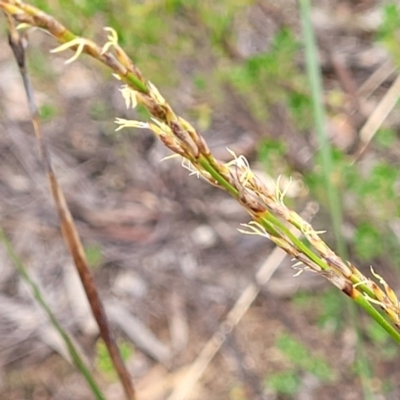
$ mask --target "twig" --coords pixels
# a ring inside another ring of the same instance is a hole
[[[361,144],[353,163],[361,157],[371,141],[396,104],[400,96],[400,75],[399,75],[368,119],[361,129],[360,132],[360,138]]]
[[[387,79],[395,72],[397,68],[393,64],[392,60],[387,60],[374,71],[359,88],[357,92],[359,97],[366,99],[370,97],[375,90]]]

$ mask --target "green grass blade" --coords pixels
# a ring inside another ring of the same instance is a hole
[[[300,0],[300,8],[306,59],[307,71],[311,89],[314,119],[318,142],[320,147],[320,160],[323,172],[325,188],[328,195],[329,208],[338,252],[343,258],[347,259],[347,252],[342,233],[342,227],[343,219],[340,195],[335,185],[331,183],[331,178],[333,170],[333,162],[332,151],[326,131],[326,115],[323,100],[322,80],[317,51],[316,42],[310,16],[310,0]]]
[[[326,130],[326,114],[323,99],[322,76],[319,64],[316,42],[313,28],[311,20],[311,9],[310,0],[300,0],[300,10],[305,48],[307,71],[311,89],[314,119],[320,151],[319,155],[323,173],[325,188],[328,196],[329,210],[337,248],[340,255],[343,259],[348,259],[348,254],[346,245],[342,234],[343,216],[340,195],[337,188],[331,181],[331,177],[333,172],[333,163],[332,150]],[[365,399],[370,399],[372,395],[369,384],[370,380],[370,367],[368,361],[363,353],[362,345],[357,344],[358,353],[359,371],[362,382]],[[380,313],[376,310],[364,299],[360,299],[362,302],[356,301],[361,306],[399,343],[398,338],[398,332],[384,319]],[[360,337],[360,331],[357,320],[357,311],[353,303],[350,303],[348,308],[353,325],[358,337]]]
[[[80,356],[72,341],[69,337],[67,333],[62,327],[46,302],[37,284],[32,279],[21,261],[14,251],[13,246],[0,226],[0,240],[3,244],[9,257],[25,282],[31,290],[33,296],[37,302],[46,314],[54,327],[60,335],[67,347],[72,360],[77,368],[85,378],[90,387],[92,392],[97,400],[104,400],[106,399],[94,379],[89,370]]]

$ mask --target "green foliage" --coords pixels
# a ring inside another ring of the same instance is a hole
[[[340,294],[334,289],[328,289],[321,293],[314,293],[303,291],[297,293],[293,299],[294,304],[304,312],[311,311],[316,318],[319,326],[324,329],[328,329],[330,331],[336,331],[340,329],[343,323],[343,309]]]
[[[52,9],[51,6],[47,0],[36,0],[31,3],[45,12],[49,13]]]
[[[53,119],[57,114],[58,112],[57,108],[52,104],[46,103],[41,106],[39,110],[40,119],[44,121]]]
[[[385,331],[381,329],[381,327],[372,321],[367,324],[366,330],[367,334],[371,341],[373,341],[374,345],[379,348],[380,354],[385,360],[392,360],[398,357],[399,353],[398,346],[394,345],[387,335]]]
[[[28,66],[35,80],[40,79],[46,82],[53,81],[56,76],[53,70],[52,66],[48,61],[48,56],[47,52],[41,49],[37,49],[37,51],[32,52],[27,60]]]
[[[110,108],[104,100],[100,99],[95,99],[93,103],[92,103],[90,107],[90,111],[89,111],[91,119],[96,120],[102,121],[104,120],[108,120],[112,118],[112,116],[110,112]]]
[[[68,21],[68,24],[74,32],[81,34],[88,29],[91,25],[86,22],[95,15],[110,10],[107,6],[108,1],[104,0],[82,1],[59,0],[51,3],[51,10],[49,7],[49,2],[47,1],[37,0],[32,3],[41,8],[44,4],[44,10],[51,13],[53,16],[58,10],[58,14],[63,16],[64,21]],[[75,17],[79,14],[79,18]]]
[[[384,15],[383,23],[381,25],[378,35],[379,38],[385,45],[391,53],[396,63],[400,66],[400,48],[399,44],[400,38],[400,9],[396,3],[392,3],[383,7]]]
[[[378,201],[387,198],[390,200],[395,200],[394,184],[396,183],[399,174],[398,169],[394,166],[383,161],[376,164],[372,169],[372,170],[367,178],[361,181],[360,179],[357,189],[359,190],[360,195],[364,195],[376,196]]]
[[[186,1],[182,0],[166,0],[165,3],[166,8],[167,12],[172,13],[176,13],[182,11],[185,7],[194,5],[193,4],[193,1],[189,0]]]
[[[289,335],[284,334],[279,336],[277,342],[277,346],[286,356],[292,364],[294,366],[304,371],[306,371],[312,374],[322,381],[327,381],[331,379],[333,375],[331,370],[324,360],[322,358],[311,355],[312,351],[308,349],[300,342]]]
[[[299,106],[295,99],[291,99],[286,86],[291,83],[295,84],[299,75],[294,61],[299,45],[292,32],[288,29],[284,28],[275,35],[271,47],[269,51],[252,56],[245,60],[243,64],[234,65],[226,74],[225,79],[245,98],[250,110],[257,119],[266,122],[266,113],[269,105],[274,104],[280,101],[294,103],[294,106]]]
[[[198,13],[200,19],[209,32],[211,41],[215,46],[221,50],[221,43],[229,34],[232,23],[234,20],[236,15],[249,4],[251,3],[251,0],[242,0],[234,1],[224,0],[216,2],[211,0],[197,2],[191,1],[196,6],[191,10]]]
[[[300,342],[291,336],[286,334],[282,334],[277,338],[276,345],[291,365],[287,370],[267,375],[264,383],[266,387],[278,394],[285,395],[292,395],[296,393],[300,385],[301,373],[307,372],[312,374],[322,381],[329,381],[333,379],[333,374],[331,370],[324,360],[320,357],[316,356]]]
[[[278,175],[283,172],[286,168],[287,162],[286,164],[285,157],[286,147],[283,141],[276,140],[270,139],[264,139],[258,147],[258,157],[265,167],[266,171],[274,171]]]
[[[396,183],[399,177],[399,172],[396,166],[382,160],[377,162],[373,165],[368,173],[363,174],[359,174],[354,170],[346,176],[347,180],[346,184],[346,188],[356,196],[358,209],[357,212],[368,217],[369,220],[377,223],[390,220],[394,215],[398,215],[398,209],[396,200],[397,196],[396,191]]]
[[[370,261],[379,256],[382,252],[381,240],[379,231],[371,224],[366,221],[357,227],[354,237],[354,247],[357,255],[361,260]]]
[[[96,357],[95,364],[98,370],[101,371],[112,380],[118,379],[116,373],[106,347],[103,341],[99,339],[96,344]],[[123,361],[127,361],[133,354],[134,350],[131,345],[127,342],[123,341],[119,341],[118,345]]]
[[[354,217],[358,223],[353,238],[354,250],[359,259],[365,261],[381,256],[390,256],[391,263],[395,266],[398,258],[398,247],[393,242],[393,233],[388,226],[393,217],[400,215],[400,208],[397,201],[397,183],[400,177],[398,167],[384,160],[369,161],[368,169],[360,165],[351,165],[343,153],[336,149],[333,153],[333,172],[330,179],[346,194],[345,211]],[[312,193],[314,198],[318,198],[324,205],[327,200],[323,185],[320,170],[317,169],[305,175],[305,181]],[[387,146],[394,138],[393,132],[388,130],[383,132],[382,142]]]
[[[93,243],[89,245],[84,248],[87,261],[88,261],[89,266],[95,268],[100,266],[102,262],[103,258],[102,253],[102,247],[98,244]]]
[[[288,99],[287,104],[292,116],[294,122],[297,127],[301,130],[309,129],[312,124],[312,104],[311,99],[309,95],[301,92],[291,91],[293,92],[288,92]]]
[[[332,170],[330,175],[330,179],[337,187],[341,187],[344,191],[344,183],[343,181],[344,177],[353,172],[352,168],[348,164],[348,162],[344,154],[340,150],[333,148],[332,151],[332,162],[333,160]],[[311,190],[313,197],[317,198],[323,205],[327,205],[328,201],[326,190],[323,183],[324,175],[322,169],[319,165],[311,171],[306,173],[304,177],[305,182]]]
[[[319,300],[320,304],[320,312],[318,318],[318,325],[325,328],[328,327],[332,330],[336,330],[340,327],[342,323],[343,311],[343,305],[339,298],[339,295],[336,290],[328,289],[321,296]]]
[[[300,378],[298,374],[294,371],[287,371],[271,374],[266,378],[264,383],[266,387],[278,394],[283,395],[293,395],[297,392],[300,385]]]
[[[308,291],[299,291],[294,294],[294,295],[292,299],[293,304],[297,307],[301,308],[305,308],[309,307],[312,303],[314,301],[315,297],[314,293],[312,293]]]
[[[139,118],[141,118],[143,120],[148,120],[150,118],[150,114],[149,112],[143,105],[139,104],[136,108],[135,110],[138,114]]]
[[[380,128],[374,138],[374,143],[376,143],[378,147],[382,148],[383,149],[388,149],[395,144],[396,140],[396,131],[395,133],[392,129],[384,128]]]

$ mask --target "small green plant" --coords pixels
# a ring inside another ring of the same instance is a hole
[[[267,388],[271,390],[275,393],[281,395],[293,395],[297,393],[301,382],[298,373],[295,371],[286,371],[282,372],[274,373],[270,375],[265,379],[264,383]]]
[[[318,325],[323,329],[327,329],[335,332],[339,330],[344,326],[343,315],[343,305],[341,301],[339,301],[337,291],[330,288],[320,293],[313,293],[305,291],[301,291],[294,296],[293,301],[297,309],[302,310],[308,314],[312,312]]]
[[[106,347],[103,341],[99,339],[96,344],[96,353],[95,364],[97,369],[102,372],[111,380],[116,380],[118,377]],[[120,340],[118,342],[118,346],[121,353],[122,358],[125,362],[129,360],[134,354],[134,350],[128,342]]]
[[[381,349],[382,355],[384,359],[389,360],[395,359],[399,355],[399,351],[397,347],[392,344],[388,339],[388,338],[381,329],[377,329],[376,324],[368,323],[366,331],[368,336],[374,343],[377,346]]]
[[[393,3],[383,7],[384,19],[382,24],[378,33],[378,37],[385,45],[391,53],[396,63],[400,66],[400,49],[398,44],[400,37],[400,11],[397,3]]]
[[[374,138],[374,142],[385,151],[395,144],[396,140],[396,133],[393,129],[385,128],[381,128],[377,133]]]
[[[303,344],[288,334],[281,334],[276,341],[276,346],[281,352],[285,356],[286,360],[290,365],[286,370],[271,374],[265,379],[264,384],[270,390],[278,394],[294,395],[297,392],[301,382],[301,375],[306,372],[311,374],[323,382],[328,382],[332,380],[334,375],[327,363],[320,357],[313,355],[311,349],[306,348]]]
[[[268,139],[264,139],[260,144],[258,151],[258,157],[263,164],[266,171],[275,171],[279,174],[286,172],[287,166],[285,161],[286,147],[284,143],[280,140]]]
[[[54,105],[46,103],[48,104],[45,104],[41,107],[40,108],[39,112],[42,120],[44,120],[44,121],[53,119],[57,114],[58,112],[57,108]]]
[[[313,356],[311,349],[306,348],[305,346],[296,339],[291,336],[286,334],[281,334],[276,341],[277,348],[281,350],[292,364],[295,367],[312,374],[322,381],[328,381],[333,379],[333,374],[327,363],[320,357]]]
[[[94,268],[99,267],[101,264],[103,259],[102,252],[102,247],[98,244],[95,243],[88,245],[84,248],[87,260],[89,265]]]
[[[289,29],[283,29],[275,35],[270,51],[253,56],[247,59],[242,65],[234,66],[226,73],[225,79],[245,98],[250,110],[259,121],[266,121],[266,111],[270,105],[274,104],[280,101],[293,101],[295,95],[290,93],[289,99],[287,98],[288,94],[287,85],[291,85],[288,81],[288,77],[293,77],[295,80],[299,75],[296,70],[294,59],[295,53],[299,49],[299,45]],[[258,88],[268,81],[268,90],[258,90]],[[301,114],[300,104],[298,104],[297,111]],[[297,83],[293,81],[293,86]],[[302,96],[298,95],[299,100]]]
[[[377,257],[382,253],[382,247],[378,245],[380,238],[380,234],[376,228],[371,223],[365,222],[367,223],[360,224],[357,228],[354,237],[354,247],[357,255],[359,259],[364,260],[372,260]]]

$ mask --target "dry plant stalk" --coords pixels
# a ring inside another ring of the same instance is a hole
[[[63,192],[61,187],[58,182],[53,170],[49,153],[40,128],[39,115],[33,96],[33,92],[27,72],[25,62],[25,40],[16,30],[11,20],[9,18],[9,42],[20,70],[22,76],[31,114],[32,122],[35,134],[38,141],[43,162],[50,188],[52,196],[56,206],[60,221],[63,238],[66,243],[73,260],[87,296],[92,312],[99,327],[100,334],[105,344],[110,356],[113,365],[118,375],[124,390],[125,394],[127,400],[135,400],[136,398],[134,389],[129,372],[125,366],[117,345],[112,333],[99,295],[77,230]]]
[[[89,39],[76,36],[51,16],[32,6],[18,0],[0,0],[0,7],[18,22],[41,28],[53,35],[62,45],[53,51],[75,50],[75,54],[68,62],[75,60],[82,53],[86,53],[111,68],[118,79],[126,84],[121,90],[128,107],[134,107],[138,104],[145,106],[152,116],[151,122],[142,122],[117,119],[118,129],[129,127],[150,129],[168,148],[183,158],[183,166],[189,169],[192,173],[202,177],[210,183],[226,191],[240,203],[251,216],[252,221],[245,225],[244,233],[266,236],[299,262],[295,265],[300,271],[309,270],[321,275],[361,306],[400,344],[400,316],[399,301],[394,292],[381,277],[371,270],[383,289],[371,279],[366,277],[352,264],[342,259],[334,253],[320,237],[321,232],[317,231],[294,211],[286,207],[284,203],[285,191],[280,191],[278,182],[275,188],[268,187],[252,172],[246,159],[231,152],[233,159],[230,163],[223,163],[214,158],[202,136],[195,130],[189,122],[178,116],[152,83],[146,80],[133,62],[119,45],[116,32],[108,27],[108,41],[102,48]],[[289,225],[293,226],[304,235],[308,242],[308,247],[289,230]],[[378,305],[385,312],[388,319],[373,306]]]
[[[381,127],[383,123],[396,105],[400,96],[400,76],[397,76],[394,82],[369,117],[363,126],[360,131],[360,135],[361,143],[356,155],[355,161],[361,158],[366,149],[371,142],[377,132]]]

